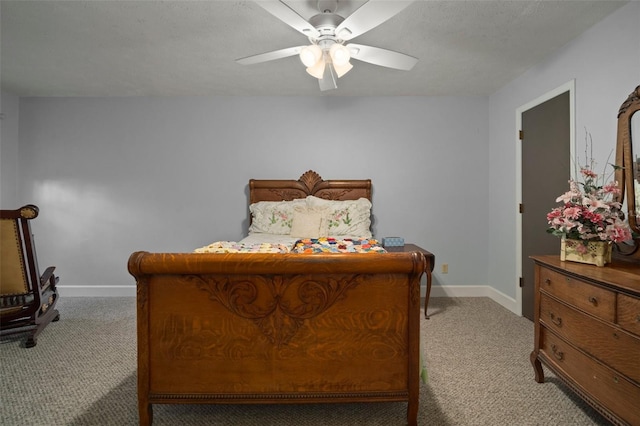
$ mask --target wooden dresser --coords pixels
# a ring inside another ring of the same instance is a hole
[[[543,364],[551,370],[582,398],[615,424],[624,425],[640,425],[640,265],[618,261],[601,267],[571,262],[560,262],[559,255],[551,256],[534,256],[535,268],[535,347],[530,357],[535,371],[535,380],[540,383],[544,382]]]

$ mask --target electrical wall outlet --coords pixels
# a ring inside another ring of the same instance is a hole
[[[442,264],[441,268],[441,272],[444,274],[447,274],[448,272],[448,268],[449,270],[448,264]]]

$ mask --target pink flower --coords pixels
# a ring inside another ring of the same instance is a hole
[[[585,205],[589,205],[590,206],[590,210],[593,211],[597,209],[604,209],[609,210],[610,208],[609,203],[608,203],[603,200],[593,196],[589,196],[587,200],[585,200]]]
[[[617,243],[631,240],[632,236],[630,230],[627,226],[621,226],[618,224],[608,225],[605,231],[607,238],[612,241]]]
[[[588,168],[581,168],[580,173],[584,176],[590,178],[597,178],[598,176],[597,174]]]
[[[564,209],[563,213],[562,213],[565,218],[574,219],[578,219],[581,215],[581,210],[583,210],[579,207],[568,207]]]
[[[559,218],[554,219],[551,223],[551,225],[555,227],[557,229],[563,230],[564,232],[568,232],[572,230],[574,228],[578,228],[578,230],[581,226],[580,222],[576,222],[559,217]]]
[[[585,210],[583,217],[587,220],[592,223],[599,223],[603,222],[604,218],[602,215],[591,210],[587,210],[586,212]]]
[[[558,197],[555,201],[558,202],[568,203],[572,201],[573,198],[581,196],[572,191],[569,191]]]
[[[563,217],[562,216],[563,214],[561,209],[559,208],[554,208],[552,211],[547,214],[547,220],[550,222],[557,218]]]
[[[594,163],[592,159],[589,166],[580,166],[579,173],[583,180],[579,182],[573,179],[569,180],[569,191],[559,196],[556,201],[562,205],[552,209],[546,216],[549,225],[548,232],[559,237],[587,241],[598,241],[619,242],[631,239],[631,231],[627,223],[622,221],[621,203],[613,200],[621,193],[617,181],[612,181],[604,186],[604,179],[592,170]],[[587,250],[585,245],[575,246],[575,250]]]
[[[617,195],[621,193],[617,181],[613,181],[603,187],[603,192],[607,194]]]

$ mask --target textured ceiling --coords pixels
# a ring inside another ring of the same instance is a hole
[[[486,95],[491,94],[622,6],[626,1],[475,0],[463,1],[417,0],[399,14],[352,41],[401,52],[420,59],[412,71],[398,71],[353,60],[354,69],[339,80],[337,90],[320,92],[317,80],[307,74],[297,56],[255,65],[238,65],[234,59],[307,43],[305,37],[251,1],[214,0],[204,1],[24,1],[1,0],[0,4],[1,24],[1,89],[18,96],[97,96],[291,95],[295,96]],[[285,1],[302,16],[308,18],[314,14],[316,0]],[[337,13],[348,15],[365,1],[342,0]]]

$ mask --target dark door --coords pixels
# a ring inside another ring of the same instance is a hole
[[[569,92],[565,92],[526,111],[522,114],[522,213],[522,314],[527,318],[534,320],[534,263],[528,256],[544,254],[560,254],[560,240],[546,232],[547,227],[546,214],[556,205],[555,200],[558,196],[569,190],[568,182],[571,168],[570,149],[570,115]]]

